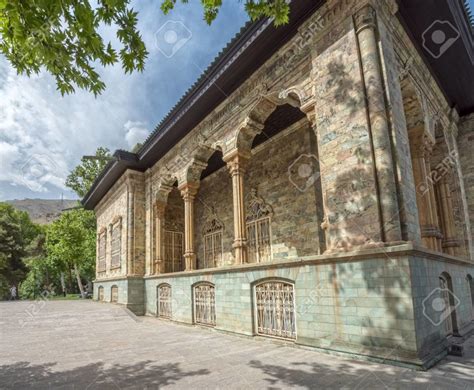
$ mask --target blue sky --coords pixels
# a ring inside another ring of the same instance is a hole
[[[19,77],[2,56],[0,57],[0,200],[20,198],[60,198],[63,192],[66,198],[74,198],[73,194],[64,187],[64,180],[70,170],[78,164],[82,155],[92,154],[99,145],[114,150],[120,148],[129,149],[138,142],[143,140],[194,82],[217,54],[248,20],[241,1],[226,2],[212,26],[208,26],[202,19],[202,10],[199,2],[191,2],[186,5],[178,4],[175,10],[166,16],[161,13],[158,0],[141,0],[132,5],[139,13],[139,28],[150,53],[144,72],[125,76],[120,66],[100,70],[108,89],[97,99],[87,92],[79,91],[72,95],[61,97],[52,78],[47,73],[33,78]],[[113,39],[113,30],[103,30],[104,34]],[[182,46],[166,43],[166,39],[172,44],[177,37]],[[170,58],[173,47],[180,47]],[[177,35],[173,36],[173,29]]]
[[[75,197],[63,184],[69,171],[78,164],[82,155],[92,154],[99,145],[113,150],[120,148],[129,150],[136,142],[143,141],[161,119],[193,83],[218,53],[248,19],[241,1],[226,1],[218,17],[210,27],[203,22],[200,2],[191,2],[186,5],[178,4],[175,10],[166,16],[161,13],[158,0],[136,0],[132,6],[139,11],[139,28],[150,53],[143,73],[124,75],[120,65],[100,70],[107,87],[106,91],[97,98],[86,92],[78,91],[74,94],[63,97],[58,93],[53,79],[47,73],[31,78],[17,75],[4,58],[0,58],[0,200],[30,198],[59,199],[63,193],[66,198]],[[112,30],[102,30],[109,39],[114,39]],[[474,0],[470,0],[471,7],[474,8]]]

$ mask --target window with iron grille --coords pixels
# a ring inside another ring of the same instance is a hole
[[[271,222],[270,217],[266,217],[251,222],[247,222],[248,253],[249,262],[254,263],[270,261],[272,257],[271,248]]]
[[[248,261],[252,263],[270,261],[272,257],[271,246],[271,218],[273,214],[273,209],[262,197],[258,195],[256,189],[251,189],[248,196],[247,204],[246,229],[247,227],[248,249]]]
[[[119,268],[121,265],[121,230],[122,230],[120,218],[119,221],[112,225],[111,242],[111,268]]]
[[[171,286],[167,284],[162,285],[158,286],[158,316],[162,318],[166,318],[170,319],[172,316],[172,309],[171,290]]]
[[[215,298],[215,289],[214,285],[207,283],[202,283],[194,287],[194,292],[193,296],[194,304],[194,317],[195,323],[208,326],[216,326]]]
[[[204,264],[201,268],[213,268],[218,266],[221,262],[223,253],[222,230],[211,233],[205,234],[204,237]]]
[[[165,243],[164,247],[165,253],[165,273],[174,272],[179,272],[184,270],[184,257],[183,259],[184,251],[184,236],[182,232],[180,232],[165,230]]]
[[[118,301],[118,286],[115,285],[111,287],[111,302],[113,303],[117,303]]]
[[[295,297],[294,292],[294,285],[290,283],[279,281],[266,281],[255,286],[255,301],[256,323],[257,333],[261,335],[289,339],[296,339]]]
[[[98,272],[102,272],[106,270],[106,256],[107,236],[106,231],[105,231],[99,234],[99,239],[98,252],[99,250],[98,257]]]

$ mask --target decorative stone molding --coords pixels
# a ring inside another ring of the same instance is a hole
[[[375,9],[370,5],[366,5],[354,14],[354,23],[357,35],[364,29],[367,28],[371,28],[375,30],[377,29],[376,13]]]
[[[211,213],[207,218],[203,226],[202,230],[202,234],[204,235],[224,230],[224,225],[222,221],[220,220],[216,214],[214,209],[213,208]]]
[[[184,201],[185,215],[185,251],[184,255],[185,261],[185,270],[188,271],[196,269],[196,255],[194,245],[194,200],[199,188],[199,182],[186,182],[181,184],[178,188],[180,191]]]
[[[258,189],[252,188],[249,193],[247,197],[247,210],[246,221],[253,221],[262,218],[267,217],[271,217],[273,214],[273,209],[262,197],[258,195],[257,190]]]
[[[178,187],[183,187],[183,188],[187,187],[191,188],[196,186],[196,184],[198,188],[201,174],[203,170],[207,167],[207,163],[199,160],[195,159],[185,167],[178,176]],[[190,193],[192,192],[186,191]]]

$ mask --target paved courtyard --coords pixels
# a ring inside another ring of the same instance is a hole
[[[121,307],[88,301],[52,302],[0,302],[0,389],[148,389],[165,388],[206,389],[317,388],[328,389],[474,389],[474,339],[468,340],[466,355],[462,358],[450,357],[428,372],[420,372],[386,365],[350,360],[313,351],[284,345],[263,339],[249,339],[203,329],[174,324],[147,317],[135,317]]]

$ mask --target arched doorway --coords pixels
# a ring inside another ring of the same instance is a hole
[[[467,280],[468,284],[469,292],[471,303],[471,317],[473,321],[474,319],[474,281],[472,275],[468,274],[467,276]]]
[[[441,314],[443,320],[444,328],[446,336],[450,336],[458,333],[457,325],[456,308],[458,306],[457,299],[453,292],[452,280],[449,274],[444,272],[439,276],[440,289],[441,297],[444,303]]]
[[[296,319],[295,300],[294,285],[288,282],[279,280],[268,280],[256,284],[254,288],[254,300],[256,324],[256,330],[258,334],[271,337],[275,337],[289,339],[296,339]]]
[[[118,303],[118,286],[115,285],[111,287],[111,303]]]
[[[98,301],[103,302],[104,300],[104,289],[101,285],[98,289]]]

